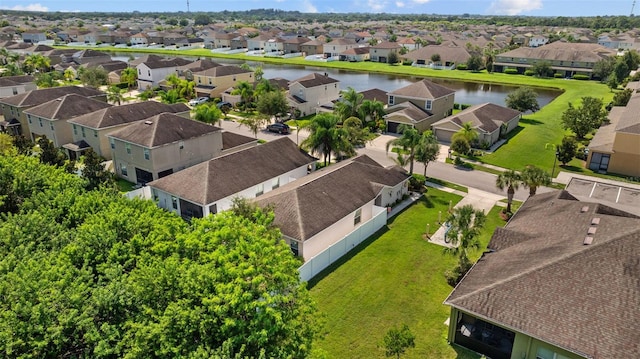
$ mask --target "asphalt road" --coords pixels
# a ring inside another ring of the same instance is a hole
[[[496,188],[495,184],[496,180],[496,175],[485,172],[465,169],[441,162],[432,162],[428,164],[427,173],[427,177],[431,177],[487,192],[504,196],[506,199],[506,191],[502,191]],[[377,143],[369,144],[364,148],[358,149],[358,154],[366,154],[382,165],[387,166],[395,164],[392,152],[387,153],[384,148],[384,145],[377,141]],[[283,136],[287,136],[295,143],[301,143],[307,136],[307,132],[303,130],[298,133],[295,129],[288,135],[283,135],[269,132],[264,129],[258,132],[258,138],[262,140],[269,141]],[[223,129],[251,137],[255,136],[247,127],[232,121],[222,121],[222,127]],[[527,189],[521,187],[516,192],[514,198],[523,202],[528,197],[529,193]],[[420,174],[424,173],[424,166],[420,163],[416,162],[414,165],[414,172]],[[546,187],[538,188],[538,193],[542,193],[552,190]],[[386,143],[386,139],[382,141]]]

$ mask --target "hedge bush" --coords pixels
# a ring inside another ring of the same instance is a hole
[[[554,73],[554,78],[562,78],[564,77],[562,73]]]
[[[588,80],[591,78],[587,75],[579,74],[574,74],[572,77],[573,79],[578,80]]]
[[[513,68],[506,68],[504,71],[505,74],[518,74],[518,70]]]
[[[456,67],[457,70],[467,70],[468,68],[466,64],[462,63],[463,64],[458,64]]]
[[[525,76],[532,76],[536,73],[532,70],[526,70],[524,73]]]

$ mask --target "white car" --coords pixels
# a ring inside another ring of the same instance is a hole
[[[189,101],[189,105],[192,106],[194,106],[205,103],[210,99],[207,97],[199,97]]]

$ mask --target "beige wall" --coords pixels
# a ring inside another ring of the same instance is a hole
[[[35,141],[37,137],[45,136],[52,141],[55,147],[59,147],[72,141],[73,137],[72,136],[70,124],[64,120],[51,120],[31,115],[27,115],[31,133],[31,140]]]
[[[33,90],[37,89],[37,86],[33,83],[29,83],[25,84],[19,84],[15,86],[5,87],[0,87],[0,98],[4,98],[27,92]]]
[[[248,73],[243,73],[226,76],[220,76],[216,77],[200,75],[195,74],[193,75],[196,86],[200,85],[207,86],[215,86],[215,88],[211,89],[209,96],[210,98],[220,97],[223,92],[232,87],[235,87],[239,82],[244,81],[251,83],[253,83],[254,79],[254,72],[246,72]]]
[[[611,156],[607,172],[633,176],[640,176],[640,135],[617,132],[615,136],[613,147],[613,153]]]
[[[313,113],[318,106],[332,101],[338,99],[340,95],[340,87],[339,82],[317,86],[310,88],[306,88],[298,83],[293,83],[289,88],[289,92],[291,96],[297,96],[307,101],[306,103],[299,104],[297,107],[303,114],[308,115]]]

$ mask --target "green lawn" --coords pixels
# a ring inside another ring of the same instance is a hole
[[[134,183],[128,181],[121,178],[118,178],[117,181],[117,185],[121,193],[122,192],[129,192],[133,190]]]
[[[389,225],[364,243],[351,254],[337,262],[311,283],[311,292],[325,318],[325,336],[315,343],[316,349],[330,358],[383,358],[382,339],[389,328],[406,323],[416,336],[416,347],[409,350],[403,358],[478,358],[475,354],[460,348],[450,346],[446,341],[447,328],[444,324],[449,314],[449,308],[442,303],[452,289],[445,281],[443,273],[455,265],[456,259],[443,254],[443,248],[423,240],[426,224],[430,222],[431,232],[437,227],[438,211],[447,211],[450,199],[456,204],[462,197],[434,189],[429,189],[428,195],[390,221]],[[486,246],[495,227],[504,223],[498,216],[499,207],[495,207],[489,214],[487,224],[481,238],[482,245]],[[481,254],[480,250],[474,253],[475,259]]]

